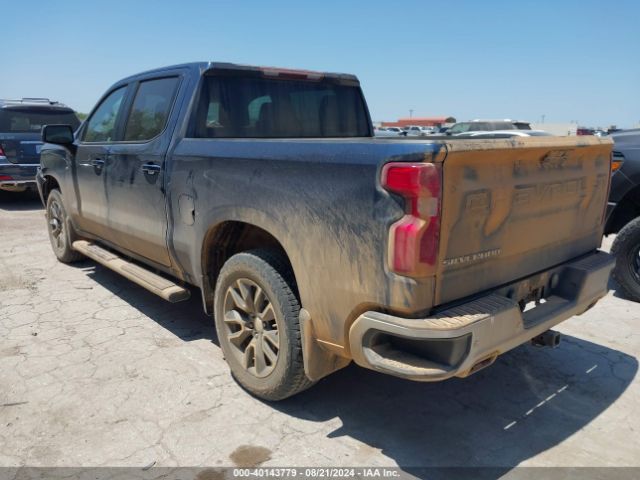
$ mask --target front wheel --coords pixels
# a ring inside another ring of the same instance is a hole
[[[626,297],[639,303],[640,299],[640,216],[627,224],[619,231],[612,245],[611,252],[616,258],[616,266],[613,272],[613,276],[623,291]]]
[[[266,250],[254,250],[233,255],[224,265],[217,280],[214,299],[215,326],[220,344],[232,374],[243,388],[258,397],[267,400],[281,400],[296,394],[312,385],[304,371],[299,321],[300,304],[295,294],[292,278],[288,269],[278,256]]]
[[[83,257],[80,253],[72,249],[72,243],[75,238],[75,234],[73,228],[68,219],[60,191],[54,188],[50,193],[47,199],[46,212],[46,216],[49,239],[53,250],[58,260],[64,263],[70,263],[81,260]]]

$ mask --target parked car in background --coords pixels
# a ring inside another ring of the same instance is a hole
[[[418,126],[409,126],[406,132],[406,135],[412,137],[423,137],[428,135],[432,135],[434,132],[434,127]]]
[[[447,130],[446,135],[456,135],[462,133],[482,131],[511,130],[529,130],[531,125],[527,122],[507,119],[501,120],[481,120],[478,119],[470,121],[457,123]]]
[[[593,135],[595,134],[595,130],[591,128],[578,126],[576,130],[576,135],[580,136]]]
[[[374,135],[377,137],[398,137],[399,133],[387,129],[387,128],[383,127],[379,127],[374,129]]]
[[[35,189],[36,185],[35,175],[40,162],[41,136],[42,127],[47,124],[70,124],[74,129],[78,127],[80,123],[74,111],[61,103],[42,98],[24,98],[19,100],[0,100],[0,190],[13,191],[24,191],[30,188]]]
[[[587,311],[605,294],[614,258],[599,250],[610,171],[611,141],[594,137],[585,139],[549,137],[480,141],[462,138],[433,139],[376,139],[358,79],[352,75],[205,62],[152,70],[120,80],[108,89],[75,135],[71,126],[49,125],[44,128],[38,187],[46,209],[48,234],[55,257],[66,263],[88,257],[171,302],[186,300],[193,291],[202,295],[204,309],[214,317],[218,341],[235,379],[251,393],[266,400],[280,400],[310,387],[314,382],[354,361],[363,367],[412,380],[435,381],[467,376],[491,365],[500,354],[531,340],[540,345],[556,345],[560,335],[549,330],[564,320]],[[556,168],[564,160],[577,168]]]
[[[462,133],[455,136],[462,138],[499,138],[522,137],[554,136],[551,133],[540,130],[498,130],[494,131],[479,131]]]
[[[406,131],[399,127],[395,127],[391,126],[393,127],[385,127],[388,132],[393,132],[397,134],[399,136],[404,136],[406,135]]]
[[[605,235],[612,234],[617,234],[610,251],[617,257],[616,265],[613,275],[627,297],[636,301],[640,301],[640,129],[614,132],[609,136],[614,142],[614,150],[612,156],[612,174],[605,230]]]
[[[474,119],[473,122],[507,122],[512,124],[516,129],[523,130],[531,130],[530,122],[525,121],[521,120],[505,119],[500,119],[496,120],[490,119],[489,120],[485,119]]]

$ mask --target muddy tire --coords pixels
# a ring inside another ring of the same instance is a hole
[[[303,361],[299,319],[300,306],[289,270],[278,256],[266,250],[254,250],[234,255],[225,263],[218,278],[214,295],[214,306],[215,322],[218,339],[232,374],[241,386],[252,394],[262,399],[272,401],[281,400],[301,392],[313,384],[305,375]]]
[[[620,286],[625,296],[633,301],[640,302],[640,216],[627,224],[619,231],[612,245],[611,252],[616,258],[616,266],[613,272],[613,277]]]
[[[55,189],[50,192],[47,199],[46,212],[46,217],[49,239],[54,253],[58,260],[64,263],[72,263],[83,259],[84,257],[78,252],[72,249],[71,245],[76,238],[75,233],[66,213],[61,194],[59,190]]]

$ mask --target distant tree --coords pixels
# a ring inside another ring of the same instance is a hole
[[[456,123],[456,118],[454,117],[447,117],[445,121],[445,123]]]
[[[88,115],[87,113],[76,112],[76,114],[80,121],[82,121],[86,119]]]

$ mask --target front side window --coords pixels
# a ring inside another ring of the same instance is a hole
[[[344,85],[333,82],[266,78],[248,75],[237,74],[220,76],[212,75],[205,77],[200,103],[196,113],[195,136],[202,138],[303,138],[326,137],[369,137],[369,123],[360,89],[356,86]]]
[[[147,141],[158,135],[165,127],[174,99],[178,84],[178,77],[151,80],[140,82],[126,125],[124,137],[124,141]]]
[[[472,125],[471,123],[462,122],[456,124],[449,129],[449,133],[454,134],[456,134],[474,130],[476,129],[472,128],[471,129]]]
[[[84,142],[110,142],[115,140],[116,126],[116,121],[122,106],[123,101],[126,90],[126,85],[115,90],[108,95],[97,108],[91,116],[87,123],[83,138]]]

